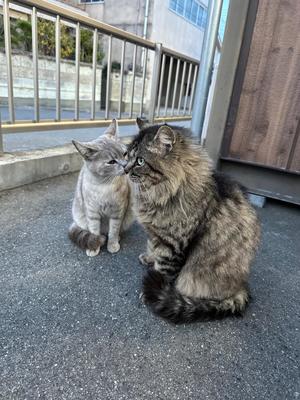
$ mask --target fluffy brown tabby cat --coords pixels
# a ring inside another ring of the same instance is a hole
[[[186,129],[164,125],[143,126],[141,120],[137,120],[140,130],[139,134],[128,147],[126,171],[135,187],[135,209],[138,219],[148,234],[148,252],[140,256],[140,261],[149,267],[143,282],[143,299],[155,314],[175,323],[191,322],[197,320],[204,320],[242,313],[249,301],[248,280],[250,264],[258,245],[260,229],[256,214],[248,202],[240,186],[226,177],[213,172],[206,152],[199,146],[194,144],[187,138]]]

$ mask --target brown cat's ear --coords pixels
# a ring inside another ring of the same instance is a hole
[[[111,123],[108,127],[104,134],[110,138],[113,139],[118,139],[118,123],[116,119],[113,119]]]
[[[77,140],[72,140],[73,145],[74,145],[77,150],[81,155],[84,159],[91,159],[91,158],[99,149],[94,145],[90,143],[84,143],[76,141]]]
[[[171,151],[175,142],[176,142],[176,134],[174,130],[169,126],[167,125],[162,125],[158,130],[154,138],[153,142],[155,146],[159,148],[162,155],[165,155]]]
[[[136,121],[137,127],[138,125],[139,130],[145,129],[149,124],[149,121],[145,119],[137,118]]]

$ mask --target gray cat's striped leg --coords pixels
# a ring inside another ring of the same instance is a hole
[[[122,219],[117,219],[111,218],[109,221],[109,226],[108,239],[107,250],[111,253],[115,253],[119,251],[120,249],[119,239],[121,226],[122,222]]]

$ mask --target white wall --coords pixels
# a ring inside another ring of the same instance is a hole
[[[160,42],[165,46],[189,56],[200,59],[204,30],[199,28],[188,21],[181,16],[169,9],[169,0],[154,0],[153,19],[152,30],[150,39],[154,41]],[[208,0],[203,1],[203,5],[207,5]]]

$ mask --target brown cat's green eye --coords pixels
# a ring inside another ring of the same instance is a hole
[[[143,166],[145,164],[145,160],[143,158],[139,157],[137,159],[137,163],[139,166]]]

